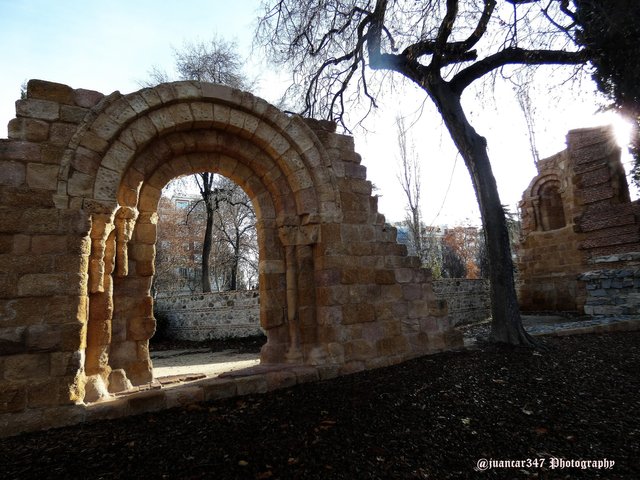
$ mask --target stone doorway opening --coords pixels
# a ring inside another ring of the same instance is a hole
[[[254,366],[259,363],[260,350],[266,341],[265,333],[260,324],[258,277],[258,247],[255,210],[249,197],[239,186],[229,179],[211,172],[200,172],[193,175],[174,179],[163,189],[158,208],[158,221],[154,280],[152,286],[156,330],[149,343],[154,379],[164,386],[184,381],[217,376],[223,373]],[[203,255],[208,255],[209,261],[203,265]],[[203,271],[209,271],[203,278]],[[204,278],[209,280],[204,286]]]
[[[85,365],[85,374],[96,383],[112,384],[111,372],[116,371],[135,386],[153,382],[153,368],[148,343],[157,329],[152,288],[155,276],[158,232],[158,208],[164,187],[173,179],[202,172],[222,175],[241,187],[251,201],[254,210],[258,253],[259,323],[268,340],[260,352],[261,363],[288,363],[299,364],[316,357],[315,291],[309,290],[314,274],[312,244],[318,240],[314,224],[319,220],[318,193],[331,200],[334,192],[322,186],[318,191],[308,164],[320,158],[305,158],[315,150],[313,137],[302,122],[287,117],[249,95],[250,105],[242,105],[245,95],[222,86],[179,83],[141,91],[144,102],[139,111],[131,98],[117,106],[123,116],[132,115],[119,125],[113,124],[114,112],[102,124],[100,116],[77,136],[74,162],[79,162],[87,152],[83,145],[96,143],[95,131],[105,129],[112,131],[109,142],[94,146],[91,155],[98,163],[91,199],[80,199],[91,218],[88,290],[89,296]],[[304,316],[307,346],[301,345],[299,316]],[[167,88],[177,99],[163,102],[161,90]],[[298,295],[303,285],[305,296]],[[238,93],[238,98],[226,97]],[[72,177],[81,174],[74,170]]]

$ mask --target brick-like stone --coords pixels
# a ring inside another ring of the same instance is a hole
[[[59,103],[53,101],[33,99],[29,99],[25,100],[18,100],[16,103],[16,115],[19,117],[26,117],[44,120],[53,121],[58,120],[60,115],[60,107]]]
[[[19,186],[25,182],[26,176],[26,168],[25,164],[13,161],[6,161],[0,160],[0,185]]]
[[[13,355],[6,357],[4,361],[5,379],[10,380],[26,381],[32,379],[45,378],[49,376],[50,364],[50,358],[48,354],[44,353],[32,354]]]
[[[74,92],[74,102],[77,106],[86,108],[90,108],[96,105],[104,98],[104,94],[96,91],[84,89],[75,89]]]
[[[60,169],[58,165],[50,165],[35,163],[31,163],[27,164],[26,179],[28,186],[33,189],[42,189],[56,191],[58,184],[58,176]]]
[[[0,414],[23,411],[27,405],[27,387],[24,385],[18,385],[7,382],[2,382],[0,378]]]
[[[74,93],[71,87],[63,84],[43,80],[31,79],[27,85],[27,98],[32,99],[38,99],[50,101],[63,104],[74,104]]]
[[[33,142],[38,142],[47,141],[49,134],[49,123],[45,121],[29,118],[20,117],[11,120],[8,125],[8,139],[23,140]]]

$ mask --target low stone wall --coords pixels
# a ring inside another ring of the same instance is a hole
[[[198,341],[215,338],[242,337],[264,334],[260,326],[259,295],[257,290],[233,292],[217,292],[202,294],[163,294],[156,296],[154,312],[160,328],[164,329],[163,333],[171,338],[183,340]]]
[[[487,280],[481,279],[441,279],[433,281],[433,289],[435,294],[438,299],[446,300],[448,304],[448,314],[453,326],[456,326],[478,322],[488,319],[491,315],[489,288],[489,284]]]
[[[587,295],[584,311],[586,315],[603,316],[634,315],[640,313],[640,267],[635,266],[629,268],[594,270],[580,275],[579,280],[585,282]]]

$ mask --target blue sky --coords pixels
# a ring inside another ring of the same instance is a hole
[[[3,64],[0,76],[0,138],[7,138],[6,124],[15,116],[15,101],[19,98],[21,85],[26,79],[36,78],[99,91],[106,94],[117,90],[126,93],[140,89],[138,81],[146,80],[150,67],[157,65],[170,70],[173,64],[173,47],[180,48],[185,41],[207,40],[216,35],[236,41],[243,55],[248,56],[252,41],[259,0],[184,0],[180,1],[136,0],[0,0],[0,52]],[[428,222],[455,224],[468,219],[477,224],[479,215],[466,169],[456,154],[433,106],[427,101],[422,113],[411,132],[422,162],[423,218]],[[475,129],[488,138],[490,154],[503,203],[514,207],[535,172],[528,148],[525,123],[508,87],[495,90],[496,103],[483,102],[472,96],[464,100]],[[410,115],[409,124],[425,95],[410,87],[405,93],[381,99],[380,113],[366,123],[369,133],[355,131],[356,149],[362,154],[369,178],[378,188],[380,210],[391,220],[402,220],[405,202],[396,178],[397,166],[397,145],[394,122],[396,114]],[[537,139],[542,156],[548,156],[564,148],[564,137],[568,130],[606,123],[611,119],[593,115],[598,107],[592,83],[586,82],[570,91],[554,89],[551,95],[541,87],[536,98],[538,134]],[[271,72],[257,53],[248,64],[252,74],[260,73],[261,80],[255,93],[269,101],[277,100],[284,87],[282,78]]]

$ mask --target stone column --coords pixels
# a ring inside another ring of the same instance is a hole
[[[311,245],[317,243],[319,235],[319,229],[317,225],[296,226],[283,226],[279,228],[279,236],[285,248],[286,270],[286,283],[287,317],[289,337],[289,346],[286,356],[287,363],[305,363],[309,360],[307,352],[315,352],[314,356],[320,358],[316,335],[301,335],[309,329],[309,323],[316,325],[315,313],[315,298],[309,298],[309,285],[303,284],[313,280],[313,257],[311,253]],[[305,309],[305,326],[301,325],[301,304]]]

